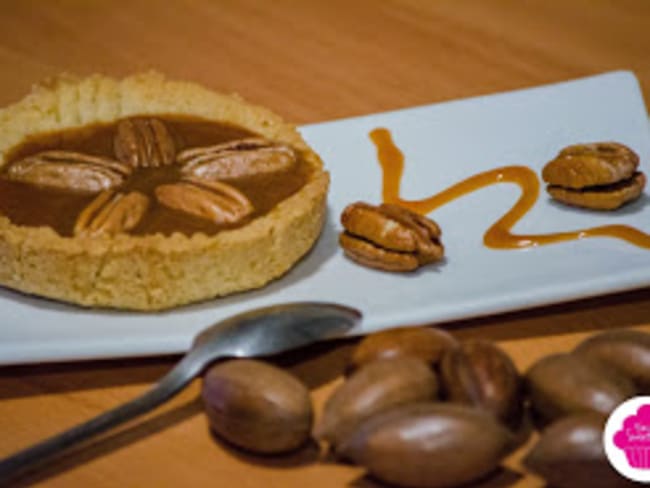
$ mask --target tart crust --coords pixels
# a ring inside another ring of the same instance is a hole
[[[304,161],[311,169],[307,182],[299,191],[281,202],[268,213],[237,229],[224,231],[210,237],[200,232],[189,237],[182,234],[134,236],[126,234],[101,237],[62,237],[49,227],[15,226],[8,218],[0,215],[0,284],[16,290],[81,305],[150,311],[159,310],[260,287],[285,273],[310,250],[320,233],[324,219],[329,178],[319,157],[308,147],[295,128],[267,109],[247,103],[238,96],[217,93],[190,82],[171,81],[156,73],[145,73],[118,80],[96,75],[83,79],[61,77],[34,88],[23,100],[0,111],[0,168],[7,163],[6,157],[10,150],[31,135],[109,122],[129,116],[170,114],[189,115],[240,126],[271,140],[287,143],[301,152]]]

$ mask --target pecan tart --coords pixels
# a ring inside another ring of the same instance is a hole
[[[295,128],[268,110],[245,102],[236,96],[216,93],[191,83],[167,80],[158,74],[149,73],[118,80],[97,76],[79,80],[60,78],[38,87],[21,101],[0,111],[0,284],[20,291],[83,305],[140,310],[158,310],[260,287],[284,274],[312,247],[322,228],[329,179],[318,156],[307,146]]]

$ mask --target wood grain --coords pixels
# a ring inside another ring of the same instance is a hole
[[[99,72],[118,76],[150,68],[176,78],[191,79],[219,90],[240,92],[245,98],[268,106],[297,123],[307,123],[530,86],[617,69],[631,69],[638,75],[647,100],[650,96],[650,5],[646,0],[577,0],[550,2],[543,0],[343,1],[258,0],[88,1],[81,0],[21,1],[0,1],[0,105],[13,102],[28,92],[32,84],[65,71],[82,75]],[[198,381],[171,404],[67,457],[46,470],[19,481],[18,485],[125,487],[158,486],[308,487],[377,487],[356,468],[321,462],[313,445],[287,458],[250,457],[211,438],[198,398]],[[0,457],[134,397],[170,368],[173,358],[0,368]],[[650,332],[650,288],[640,291],[501,316],[447,324],[462,338],[481,337],[495,340],[511,353],[522,370],[546,353],[568,350],[592,331],[628,326]],[[318,407],[336,384],[352,344],[343,342],[335,347],[316,347],[297,356],[276,358],[310,384]],[[540,481],[522,471],[516,463],[521,451],[509,462],[510,467],[484,486],[542,486]]]

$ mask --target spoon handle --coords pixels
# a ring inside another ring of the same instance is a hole
[[[160,382],[151,389],[135,399],[95,417],[85,422],[18,452],[0,461],[0,482],[8,479],[45,462],[57,454],[82,441],[87,440],[110,429],[147,412],[160,405],[178,393],[191,381],[194,375],[187,370],[194,368],[189,354],[163,377]]]

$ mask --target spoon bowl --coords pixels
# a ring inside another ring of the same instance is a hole
[[[316,302],[301,302],[264,307],[233,316],[206,329],[196,336],[192,348],[203,347],[213,348],[236,357],[247,357],[271,355],[329,339],[342,337],[350,333],[361,318],[361,313],[356,309],[336,304]]]

